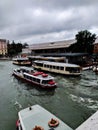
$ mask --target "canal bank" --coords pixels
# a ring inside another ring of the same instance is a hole
[[[42,106],[58,117],[62,120],[72,128],[75,129],[91,115],[98,109],[98,77],[94,72],[90,71],[84,71],[80,77],[66,77],[58,75],[53,75],[58,83],[58,87],[54,90],[50,91],[46,91],[40,90],[35,87],[31,87],[31,86],[16,79],[12,76],[12,72],[14,68],[17,68],[17,65],[13,65],[11,61],[0,61],[0,84],[1,82],[0,89],[0,129],[3,130],[15,130],[15,123],[17,119],[18,115],[17,114],[21,109],[26,108],[29,104],[33,105],[38,104]]]

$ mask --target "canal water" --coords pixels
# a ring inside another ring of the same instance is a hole
[[[12,75],[13,69],[19,67],[17,66],[12,64],[12,61],[0,61],[0,130],[16,130],[16,128],[15,124],[18,117],[17,113],[22,109],[28,107],[29,104],[32,105],[38,104],[45,108],[54,114],[62,120],[67,124],[74,129],[76,128],[98,109],[98,75],[91,71],[93,70],[84,71],[80,77],[67,77],[59,75],[55,75],[51,74],[54,76],[58,86],[55,90],[44,90],[40,89],[35,86],[31,86],[18,80],[14,77]]]

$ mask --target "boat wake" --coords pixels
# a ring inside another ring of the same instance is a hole
[[[78,103],[82,105],[83,106],[85,106],[93,110],[98,110],[98,100],[94,100],[96,99],[92,100],[94,99],[90,98],[84,97],[86,98],[76,96],[71,94],[70,95],[70,96],[73,101]]]
[[[21,109],[22,107],[22,106],[17,100],[14,104],[17,108]]]

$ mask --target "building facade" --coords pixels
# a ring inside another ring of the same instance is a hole
[[[98,43],[94,44],[94,53],[97,54],[98,52]]]
[[[4,56],[7,55],[8,51],[7,50],[7,40],[3,39],[0,39],[0,56]]]
[[[97,37],[94,44],[94,48],[93,52],[94,54],[98,54],[98,37]]]

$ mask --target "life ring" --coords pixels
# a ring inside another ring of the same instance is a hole
[[[49,126],[51,127],[55,127],[59,125],[59,121],[55,119],[52,118],[48,123]]]
[[[35,130],[44,130],[44,128],[40,126],[36,126],[32,129]]]

